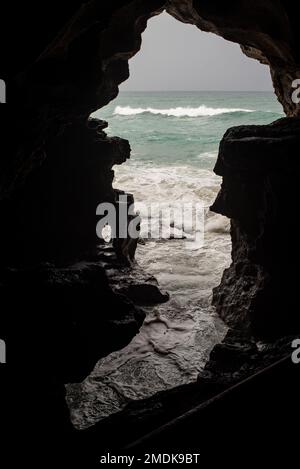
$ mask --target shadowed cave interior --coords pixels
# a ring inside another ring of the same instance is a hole
[[[41,19],[38,44],[25,39],[23,44],[13,42],[15,65],[7,71],[12,107],[19,110],[14,119],[14,139],[10,145],[10,155],[1,161],[0,197],[1,231],[1,292],[4,304],[9,305],[10,314],[1,325],[4,338],[11,349],[26,350],[31,357],[30,363],[13,378],[16,390],[20,381],[24,383],[19,414],[23,420],[33,422],[33,436],[38,428],[40,445],[62,448],[69,459],[71,446],[73,457],[94,457],[96,440],[101,439],[101,448],[124,447],[136,440],[287,355],[291,341],[299,332],[300,324],[297,303],[297,278],[290,273],[290,264],[297,241],[295,214],[297,210],[297,156],[300,139],[299,106],[291,101],[291,82],[300,76],[300,47],[294,12],[289,2],[257,1],[250,6],[240,0],[228,6],[218,1],[135,1],[104,4],[94,1],[87,2],[72,11],[63,7],[50,16],[52,27],[44,25],[43,12],[35,11]],[[215,172],[224,182],[211,210],[231,219],[232,263],[224,272],[220,285],[214,289],[213,305],[230,330],[223,341],[215,347],[205,368],[197,382],[170,390],[128,406],[122,411],[80,433],[72,427],[65,399],[65,383],[80,383],[89,374],[99,359],[127,345],[138,332],[145,317],[140,298],[148,291],[150,304],[167,300],[153,279],[147,280],[131,267],[136,245],[115,240],[112,251],[99,249],[95,233],[95,207],[102,201],[118,204],[119,193],[113,189],[113,165],[124,163],[129,158],[130,146],[125,139],[105,135],[106,122],[89,118],[91,113],[104,106],[117,96],[119,84],[128,78],[128,61],[141,47],[141,36],[149,18],[165,10],[177,19],[240,44],[244,53],[270,66],[275,92],[287,116],[269,125],[235,127],[228,130],[221,141]],[[104,267],[111,262],[120,269],[121,292],[112,287]],[[259,412],[265,407],[266,397],[255,386],[250,392],[261,396],[262,403],[253,407]],[[293,382],[293,372],[284,368],[282,385]],[[212,411],[213,421],[224,418],[222,407]],[[232,401],[228,408],[233,420],[239,418]],[[236,406],[249,396],[246,389],[235,401]],[[251,424],[251,411],[244,408],[243,418]],[[11,353],[12,366],[17,366],[20,360]],[[8,121],[6,111],[1,109],[1,122]],[[271,409],[267,420],[268,428],[272,426]]]

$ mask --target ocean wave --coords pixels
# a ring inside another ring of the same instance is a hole
[[[255,112],[255,110],[235,108],[213,108],[202,105],[196,108],[188,107],[179,107],[166,109],[150,108],[152,107],[142,108],[133,108],[129,106],[118,106],[115,108],[114,115],[133,116],[148,113],[155,115],[159,115],[171,117],[207,117],[225,114],[234,113],[248,113]]]
[[[114,167],[115,177],[113,186],[130,193],[134,193],[136,204],[141,203],[155,202],[162,203],[172,200],[174,202],[189,202],[202,200],[206,207],[212,204],[220,188],[221,178],[209,170],[195,167],[196,166],[185,166],[181,165],[175,166],[164,165],[158,166],[142,165],[131,162],[126,165]]]

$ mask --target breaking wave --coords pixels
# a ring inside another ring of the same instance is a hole
[[[202,105],[196,108],[190,107],[178,107],[167,109],[161,109],[149,107],[145,108],[133,108],[130,106],[118,106],[115,108],[114,115],[131,116],[148,113],[155,115],[161,115],[171,117],[207,117],[225,114],[241,112],[248,113],[255,112],[254,110],[238,108],[213,108]]]

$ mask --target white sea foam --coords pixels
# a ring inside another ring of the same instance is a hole
[[[228,113],[244,112],[247,113],[255,112],[254,110],[238,108],[213,108],[202,105],[196,108],[190,107],[180,107],[165,109],[161,109],[149,107],[145,108],[133,108],[129,106],[118,106],[115,108],[114,115],[133,116],[141,114],[148,113],[155,115],[169,116],[176,117],[207,117],[225,114]]]
[[[136,256],[138,262],[144,269],[157,278],[161,287],[169,291],[171,298],[168,303],[157,306],[147,317],[139,333],[123,350],[115,352],[99,361],[91,375],[80,386],[80,392],[83,397],[78,407],[72,408],[71,417],[76,428],[86,428],[102,418],[123,408],[129,401],[148,397],[158,391],[196,380],[199,371],[203,368],[214,345],[221,341],[227,329],[216,316],[214,310],[210,305],[211,301],[212,288],[219,283],[223,269],[230,264],[230,251],[229,221],[220,215],[208,212],[208,208],[214,199],[220,187],[220,178],[208,170],[188,166],[159,166],[135,164],[132,162],[115,168],[115,187],[134,193],[137,209],[140,202],[146,203],[157,202],[189,202],[201,199],[207,208],[205,232],[206,243],[201,249],[189,250],[184,248],[184,241],[179,239],[168,240],[163,237],[158,241],[148,241],[143,245],[138,245]],[[174,227],[174,231],[180,229],[175,211],[172,218],[163,221]],[[151,219],[158,219],[158,213],[151,212]],[[188,229],[185,225],[184,237],[189,237]],[[142,221],[141,233],[143,238],[144,227]],[[141,210],[142,219],[147,215]],[[69,390],[71,396],[72,386]]]
[[[218,154],[218,152],[214,151],[210,151],[212,152],[204,152],[198,155],[198,158],[211,158],[216,159]]]
[[[126,191],[134,194],[136,202],[155,202],[162,203],[168,200],[176,202],[188,202],[200,200],[204,202],[205,206],[209,206],[213,202],[221,184],[221,178],[209,170],[186,165],[174,166],[157,166],[136,164],[132,161],[126,165],[114,167],[115,176],[114,185],[115,188],[121,188]]]
[[[228,218],[220,215],[215,215],[208,219],[208,220],[205,227],[206,232],[217,233],[229,233],[230,231],[230,222]]]
[[[157,307],[155,311],[149,314],[142,327],[139,334],[135,336],[130,344],[121,351],[117,351],[100,360],[91,374],[80,385],[80,392],[83,397],[77,405],[71,409],[71,417],[74,425],[79,429],[87,428],[103,418],[123,408],[128,402],[149,397],[156,391],[165,389],[195,381],[199,372],[207,361],[210,352],[215,344],[220,342],[224,336],[226,328],[212,311],[204,311],[199,308],[188,308],[179,305],[171,300],[169,304],[163,307]],[[73,385],[69,386],[67,400],[71,401]]]

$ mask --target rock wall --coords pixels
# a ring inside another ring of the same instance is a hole
[[[230,326],[247,331],[265,339],[272,339],[300,331],[300,319],[297,309],[297,275],[295,275],[298,233],[297,226],[297,211],[295,203],[297,198],[299,166],[298,158],[300,141],[300,118],[284,118],[270,125],[264,126],[243,126],[229,129],[222,140],[215,172],[223,177],[222,189],[211,209],[231,218],[232,254],[232,265],[224,273],[220,286],[215,289],[213,301],[220,315]]]
[[[49,261],[61,264],[83,258],[94,252],[100,240],[96,235],[96,224],[99,218],[96,214],[98,203],[105,202],[117,203],[117,195],[112,186],[114,174],[112,167],[125,162],[130,156],[130,147],[128,141],[117,137],[107,137],[104,130],[108,123],[95,119],[79,120],[67,126],[64,131],[45,145],[46,158],[42,165],[28,177],[26,184],[19,189],[18,196],[2,204],[6,206],[6,216],[2,218],[3,226],[9,230],[2,229],[0,236],[0,243],[3,248],[2,261],[6,260],[7,265],[34,265],[39,262]],[[12,246],[11,250],[6,247]]]

